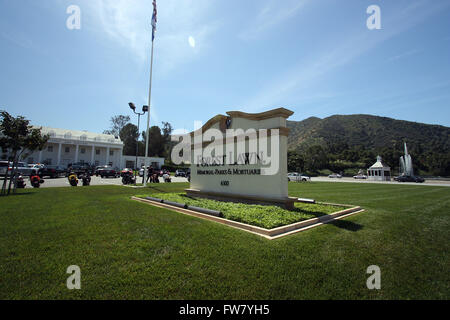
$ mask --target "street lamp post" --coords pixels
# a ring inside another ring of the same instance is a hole
[[[135,103],[130,102],[129,105],[130,109],[132,109],[134,113],[138,115],[138,135],[136,141],[136,150],[135,169],[135,185],[136,183],[136,171],[138,168],[137,164],[138,160],[138,142],[140,133],[139,129],[140,125],[140,116],[145,114],[148,110],[149,109],[148,106],[143,105],[142,110],[143,111],[142,113],[136,112],[136,106],[133,104]],[[145,167],[144,165],[144,169],[145,171]]]

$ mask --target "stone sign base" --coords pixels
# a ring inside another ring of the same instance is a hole
[[[236,194],[216,193],[212,192],[204,192],[199,190],[193,189],[185,189],[187,196],[191,197],[204,198],[215,200],[242,203],[249,204],[272,205],[278,206],[288,210],[294,210],[294,204],[298,199],[293,197],[288,197],[284,199],[261,197],[244,195]]]

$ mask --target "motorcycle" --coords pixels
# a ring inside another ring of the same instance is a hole
[[[85,186],[89,186],[91,181],[91,178],[89,174],[87,173],[85,174],[81,177],[82,181],[82,185]]]
[[[150,182],[153,183],[159,183],[159,178],[157,173],[153,173],[150,177]]]
[[[16,181],[16,184],[17,188],[25,188],[26,184],[24,181],[23,176],[21,175],[19,175]]]
[[[38,175],[34,175],[30,177],[30,181],[32,186],[35,188],[40,188],[40,185],[44,183],[44,179],[41,179]]]
[[[133,184],[135,183],[135,179],[131,173],[124,173],[122,178],[122,182],[124,185]]]
[[[171,179],[169,174],[163,174],[163,178],[165,183],[171,183]]]
[[[68,178],[68,180],[71,186],[76,187],[78,184],[78,179],[75,173],[71,173]]]

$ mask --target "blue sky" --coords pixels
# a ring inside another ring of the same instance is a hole
[[[285,107],[296,112],[291,120],[301,120],[311,116],[326,117],[335,114],[371,114],[413,121],[450,126],[450,0],[401,0],[393,1],[371,0],[227,0],[159,0],[154,62],[151,124],[161,125],[161,121],[168,121],[177,129],[192,130],[195,120],[206,121],[217,114],[233,110],[259,112],[278,107]],[[131,100],[137,105],[147,104],[149,75],[151,0],[0,0],[0,107],[16,115],[23,115],[32,120],[33,124],[61,128],[101,132],[109,127],[109,117],[119,114],[131,114],[127,104]],[[366,8],[374,3],[381,8],[381,30],[368,30]],[[68,5],[78,5],[81,10],[81,30],[69,30],[66,26]]]

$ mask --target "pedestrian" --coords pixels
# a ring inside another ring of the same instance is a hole
[[[150,178],[150,182],[153,182],[153,167],[151,166],[148,167],[147,176],[147,180],[146,178],[147,184]]]

